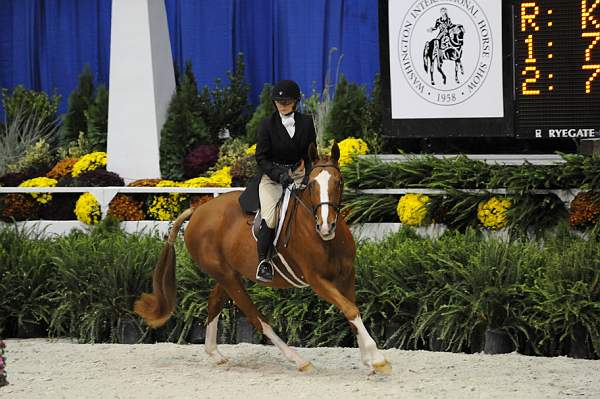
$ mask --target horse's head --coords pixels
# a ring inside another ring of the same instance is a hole
[[[312,143],[309,149],[309,157],[312,163],[312,168],[307,185],[310,204],[315,219],[316,229],[317,232],[324,241],[332,240],[335,236],[336,225],[340,208],[343,186],[342,188],[343,180],[338,164],[340,153],[337,143],[334,143],[331,150],[331,156],[320,158],[316,148]]]

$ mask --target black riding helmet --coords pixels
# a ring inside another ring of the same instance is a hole
[[[291,100],[300,101],[300,89],[297,83],[291,80],[280,80],[273,88],[271,94],[271,100],[275,101],[280,100]]]

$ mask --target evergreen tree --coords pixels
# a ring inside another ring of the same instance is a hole
[[[383,100],[381,84],[381,77],[378,72],[375,76],[374,83],[370,98],[366,110],[366,131],[371,135],[381,136],[383,132]]]
[[[89,146],[95,151],[106,151],[107,141],[108,119],[108,92],[105,85],[99,85],[97,89],[95,99],[90,105],[88,111],[86,112],[87,124],[87,137]]]
[[[243,54],[241,52],[236,58],[234,73],[228,72],[229,86],[223,86],[220,79],[215,79],[215,87],[212,91],[206,86],[200,95],[200,111],[203,118],[206,122],[210,132],[213,144],[218,142],[218,136],[220,131],[227,129],[232,137],[237,137],[245,134],[245,128],[250,116],[250,106],[248,102],[249,85],[245,80],[245,66]]]
[[[256,143],[258,130],[262,121],[273,113],[274,107],[271,98],[272,85],[265,83],[260,96],[260,103],[253,114],[251,118],[246,125],[246,133],[245,140],[251,144]]]
[[[362,132],[365,125],[365,116],[367,104],[367,99],[364,87],[360,86],[355,83],[349,83],[342,74],[336,86],[335,93],[328,116],[325,129],[325,136],[327,141],[333,139],[340,141],[349,136],[362,137]]]
[[[78,83],[76,87],[70,95],[68,101],[68,109],[67,113],[63,115],[63,123],[60,132],[60,146],[67,146],[71,141],[75,141],[79,138],[79,133],[87,131],[87,121],[85,113],[92,102],[94,89],[93,78],[89,65],[86,64],[78,79]]]
[[[196,144],[205,143],[208,139],[208,134],[206,126],[199,111],[199,99],[196,80],[192,68],[191,62],[188,62],[180,83],[170,102],[167,119],[161,131],[160,154],[160,165],[163,178],[174,179],[182,179],[184,174],[183,167],[183,162],[186,155]]]

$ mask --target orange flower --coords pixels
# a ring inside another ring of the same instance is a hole
[[[46,175],[46,177],[58,180],[63,177],[72,173],[73,167],[78,160],[78,158],[65,158],[57,163]]]

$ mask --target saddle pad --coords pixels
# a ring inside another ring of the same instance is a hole
[[[273,242],[273,246],[276,246],[282,229],[291,194],[290,190],[286,188],[283,198],[278,207],[279,216],[278,219],[278,223],[276,229],[276,233]],[[259,209],[255,216],[252,229],[252,234],[255,240],[257,240],[258,231],[259,231],[262,219],[260,210]]]

